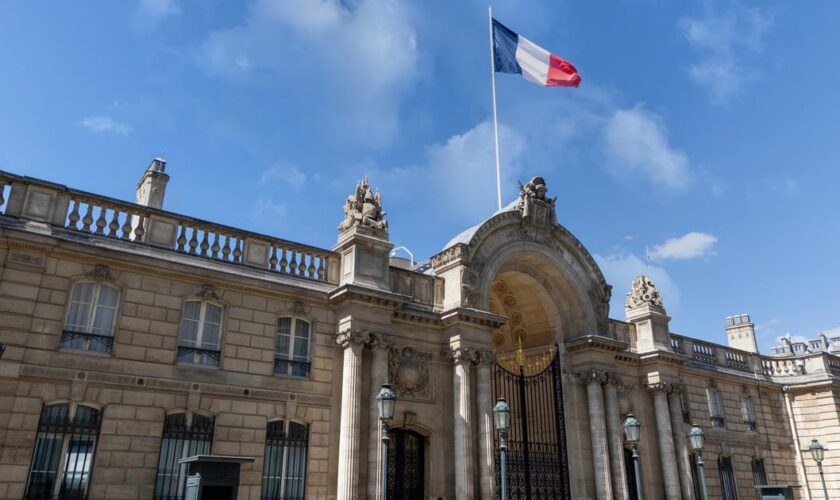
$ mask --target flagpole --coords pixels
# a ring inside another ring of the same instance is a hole
[[[500,175],[499,141],[496,99],[495,66],[494,41],[492,19],[492,6],[488,5],[488,17],[489,27],[490,49],[491,71],[493,110],[493,118],[495,145],[495,158],[497,189],[497,200],[499,211],[502,207]]]

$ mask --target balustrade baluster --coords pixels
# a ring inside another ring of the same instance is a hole
[[[198,246],[198,238],[197,240],[198,227],[195,226],[191,227],[192,233],[188,244],[189,248],[188,252],[191,254],[196,254],[196,249]]]
[[[143,237],[145,233],[144,222],[145,217],[142,215],[138,215],[138,220],[137,225],[134,230],[135,241],[142,241]]]
[[[91,202],[87,202],[87,209],[85,215],[82,219],[82,231],[91,232],[91,227],[93,223],[93,218],[92,214],[94,206]]]
[[[231,246],[231,235],[225,235],[225,243],[222,249],[222,255],[223,255],[222,259],[225,261],[229,261],[231,252],[232,251]]]
[[[203,231],[203,239],[200,245],[201,253],[202,256],[208,256],[208,250],[210,245],[208,240],[209,236],[208,234],[209,230],[205,228]]]
[[[317,278],[320,282],[325,280],[325,276],[326,270],[325,271],[326,261],[327,259],[323,256],[322,255],[319,259],[319,264],[317,272]]]
[[[234,259],[234,263],[241,263],[242,247],[243,241],[241,237],[237,237],[233,254]]]
[[[121,240],[129,240],[131,236],[132,228],[132,223],[133,215],[129,211],[125,211],[125,217],[124,222],[121,228]]]
[[[176,247],[176,251],[181,252],[185,252],[186,250],[185,245],[186,247],[187,240],[185,235],[186,231],[186,227],[183,223],[179,225],[179,235],[176,241],[177,246]]]
[[[276,271],[276,267],[278,262],[276,245],[272,244],[272,251],[271,256],[269,260],[269,270],[274,271]]]
[[[214,232],[214,238],[213,243],[210,249],[212,258],[219,259],[219,254],[220,248],[219,241],[222,235],[218,232]]]
[[[296,253],[292,250],[290,250],[291,257],[290,258],[290,263],[289,267],[290,271],[290,274],[295,275],[297,274],[297,266],[298,268],[297,259],[297,253]]]
[[[107,224],[106,218],[107,206],[103,205],[99,211],[99,216],[96,221],[96,227],[95,234],[104,234],[104,229]]]
[[[279,272],[284,273],[288,272],[287,271],[288,262],[286,254],[286,249],[284,248],[282,249],[281,250],[281,259],[279,263],[280,269],[279,267]]]
[[[73,197],[73,208],[68,217],[69,222],[69,226],[73,228],[78,230],[78,221],[80,220],[79,207],[79,200]]]
[[[305,277],[307,268],[306,259],[307,261],[307,254],[303,252],[300,252],[300,260],[298,272],[298,276]]]
[[[314,279],[315,277],[316,268],[315,263],[315,255],[310,253],[309,258],[308,275],[309,278]]]
[[[111,220],[108,226],[109,231],[108,236],[116,238],[120,226],[119,222],[120,210],[116,207],[112,207],[113,211],[113,215]]]

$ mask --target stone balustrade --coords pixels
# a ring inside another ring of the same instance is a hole
[[[444,291],[444,283],[442,278],[392,266],[389,270],[389,281],[390,287],[393,292],[409,296],[411,297],[413,302],[438,308],[443,307]]]
[[[175,252],[233,264],[248,266],[295,277],[334,284],[338,283],[339,256],[331,251],[276,238],[149,207],[77,190],[32,178],[0,171],[0,205],[3,215],[44,223],[77,233],[169,249]]]

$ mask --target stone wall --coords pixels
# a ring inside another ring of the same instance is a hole
[[[829,498],[840,498],[840,476],[832,471],[840,469],[840,395],[837,390],[830,387],[818,387],[811,390],[801,390],[791,391],[791,401],[799,433],[799,443],[802,454],[806,472],[808,484],[814,498],[822,498],[822,487],[816,463],[812,458],[809,449],[812,439],[816,438],[825,449],[825,455],[823,463]]]

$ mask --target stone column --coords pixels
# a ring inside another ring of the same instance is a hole
[[[680,394],[685,388],[680,385],[675,385],[670,397],[669,406],[675,445],[682,497],[689,500],[694,498],[694,492],[692,486],[692,480],[690,462],[690,452],[681,412],[682,406],[680,399]]]
[[[617,387],[622,383],[616,374],[610,374],[605,388],[606,410],[606,418],[611,465],[611,471],[613,492],[615,500],[627,500],[629,496],[627,488],[623,448],[623,434],[621,417],[618,406]]]
[[[610,469],[610,458],[607,433],[605,423],[604,398],[602,386],[606,380],[605,373],[597,370],[591,370],[582,374],[586,383],[589,415],[591,444],[593,457],[594,473],[596,496],[599,500],[612,500],[612,489]]]
[[[494,427],[492,410],[495,404],[492,393],[492,367],[495,363],[495,356],[489,352],[480,352],[477,358],[478,362],[476,377],[477,399],[479,458],[478,474],[480,483],[480,495],[482,499],[490,500],[495,498],[495,475],[494,471],[495,459]]]
[[[647,386],[653,395],[657,427],[656,432],[658,436],[661,465],[667,500],[680,500],[681,496],[680,487],[670,414],[668,402],[668,393],[672,387],[669,383],[655,383]]]
[[[475,352],[467,348],[457,347],[450,350],[449,355],[454,364],[453,371],[454,419],[454,447],[455,453],[454,460],[456,485],[455,498],[474,498],[473,453],[472,443],[473,439],[470,379],[471,365],[475,358]]]
[[[369,342],[370,337],[368,333],[357,330],[348,330],[337,335],[336,342],[344,348],[342,382],[341,415],[340,425],[337,491],[337,500],[348,500],[358,498],[359,467],[358,466],[360,437],[359,439],[361,400],[361,379],[362,357],[364,345]]]
[[[389,350],[392,346],[391,338],[386,335],[376,334],[371,337],[372,357],[370,388],[371,399],[370,404],[370,426],[368,452],[368,498],[375,500],[380,497],[381,457],[381,426],[378,416],[378,406],[375,398],[384,383],[389,382],[388,365]]]

